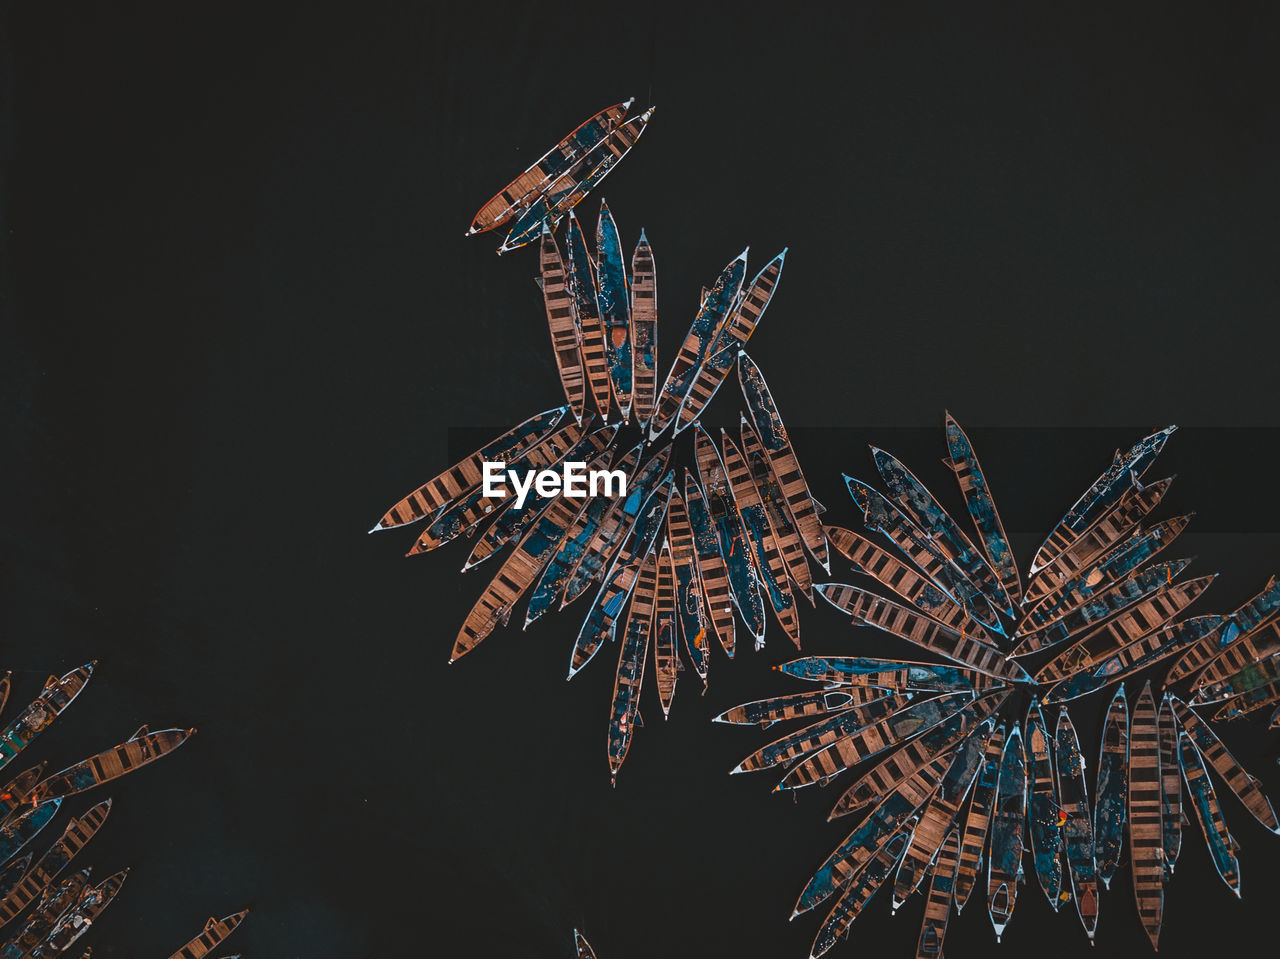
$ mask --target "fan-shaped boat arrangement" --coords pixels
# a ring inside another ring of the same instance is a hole
[[[731,772],[768,770],[781,775],[776,791],[826,785],[841,776],[851,780],[834,804],[830,819],[857,815],[857,825],[817,869],[800,893],[792,918],[825,907],[810,955],[822,956],[839,941],[882,886],[889,886],[894,910],[916,891],[927,897],[916,956],[941,956],[948,919],[981,887],[997,941],[1012,919],[1027,863],[1054,911],[1075,911],[1089,941],[1096,935],[1103,896],[1123,859],[1129,860],[1138,918],[1155,947],[1181,844],[1184,807],[1195,818],[1222,882],[1240,895],[1239,846],[1226,825],[1217,790],[1225,786],[1267,830],[1280,832],[1271,804],[1209,724],[1275,706],[1280,698],[1273,681],[1280,656],[1280,584],[1274,578],[1250,601],[1232,613],[1188,615],[1214,575],[1185,577],[1190,559],[1156,561],[1190,519],[1151,519],[1171,481],[1142,482],[1174,428],[1154,432],[1121,454],[1071,508],[1041,546],[1024,578],[1019,571],[981,466],[966,433],[947,415],[945,462],[957,480],[974,536],[895,456],[872,447],[872,460],[888,494],[859,479],[844,477],[866,533],[828,525],[827,540],[867,585],[819,584],[814,589],[855,624],[874,627],[915,647],[928,661],[881,659],[845,654],[805,657],[774,668],[809,688],[730,709],[718,721],[763,726],[804,718],[808,724],[761,747]],[[1083,696],[1112,692],[1100,744],[1082,751],[1070,711]],[[1167,672],[1127,691],[1122,681],[1160,665]],[[1085,754],[1098,763],[1090,776]]]
[[[2,959],[25,959],[90,954],[79,950],[79,940],[122,891],[129,869],[124,869],[96,881],[88,867],[67,875],[69,865],[105,823],[113,803],[109,797],[68,820],[60,836],[38,856],[27,849],[57,817],[68,800],[147,765],[179,748],[196,730],[192,729],[151,730],[144,725],[125,741],[48,776],[43,762],[10,777],[0,793],[0,936],[7,936],[0,945]],[[0,731],[0,771],[6,768],[77,699],[92,676],[95,664],[89,663],[60,677],[50,676],[40,693]],[[242,921],[246,911],[219,921],[211,919],[201,934],[174,954],[170,959],[202,959]],[[9,698],[11,674],[0,679],[0,712]]]

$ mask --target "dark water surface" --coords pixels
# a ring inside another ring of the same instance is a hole
[[[763,653],[715,658],[705,698],[686,674],[668,724],[651,701],[616,791],[604,760],[612,649],[568,686],[563,679],[579,611],[497,633],[464,661],[445,667],[453,635],[490,573],[459,574],[465,547],[403,561],[411,533],[364,534],[388,504],[487,436],[561,401],[529,249],[496,258],[497,237],[461,237],[478,205],[585,116],[630,95],[659,105],[653,124],[604,189],[628,247],[645,226],[658,260],[662,372],[694,312],[698,291],[748,242],[756,267],[785,244],[791,249],[776,300],[752,344],[831,522],[857,525],[839,471],[870,478],[869,441],[895,452],[954,508],[961,502],[940,464],[944,407],[969,428],[1025,567],[1043,534],[1112,455],[1153,426],[1181,423],[1157,470],[1180,475],[1160,514],[1200,511],[1176,552],[1223,574],[1198,611],[1233,609],[1280,567],[1280,522],[1275,511],[1278,146],[1274,15],[1158,6],[1148,15],[981,16],[898,5],[727,7],[526,4],[264,4],[9,5],[2,19],[5,125],[3,655],[24,702],[48,673],[100,657],[98,677],[32,754],[60,764],[125,738],[140,722],[201,728],[179,754],[112,787],[116,811],[84,857],[99,872],[135,866],[124,892],[88,939],[101,956],[166,956],[213,914],[255,908],[225,952],[312,959],[399,954],[568,957],[572,925],[586,929],[602,957],[805,956],[819,917],[785,921],[804,879],[845,833],[823,819],[836,793],[770,796],[770,779],[724,775],[766,735],[707,722],[730,704],[790,689],[764,667],[793,656],[776,633]],[[1280,844],[1226,797],[1225,814],[1242,846],[1243,903],[1219,884],[1193,825],[1167,901],[1162,957],[1218,956],[1271,936]],[[1007,955],[1091,955],[1074,914],[1053,917],[1033,880],[1004,939]],[[911,954],[922,899],[892,918],[879,898],[836,954]],[[1125,869],[1101,905],[1097,958],[1147,954]],[[801,621],[807,652],[909,650],[806,606]],[[1227,742],[1277,796],[1277,737],[1249,724],[1228,730]],[[950,957],[991,955],[993,937],[977,895],[946,940]],[[1093,744],[1106,696],[1072,711]],[[736,389],[725,389],[708,422],[736,424]]]

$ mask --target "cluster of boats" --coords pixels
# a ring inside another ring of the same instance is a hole
[[[9,777],[0,791],[0,938],[0,959],[44,959],[55,956],[89,956],[89,950],[80,951],[79,941],[122,890],[128,868],[95,882],[90,867],[68,874],[70,863],[105,823],[113,802],[108,797],[67,822],[60,837],[38,856],[26,849],[56,817],[67,799],[132,772],[174,751],[195,732],[194,728],[151,731],[145,724],[126,741],[47,776],[41,763]],[[50,676],[39,695],[0,731],[0,772],[6,768],[77,698],[93,674],[93,662],[58,677]],[[238,925],[245,912],[220,920],[210,920],[202,934],[175,953],[170,959],[203,959]],[[11,674],[0,679],[0,712],[7,702],[11,685]]]
[[[614,216],[602,202],[592,250],[571,210],[562,246],[548,225],[542,229],[539,282],[566,405],[535,415],[420,486],[388,509],[373,530],[425,523],[408,554],[423,554],[464,535],[475,542],[463,570],[474,569],[509,546],[510,551],[466,618],[455,640],[450,662],[460,659],[507,621],[527,595],[524,627],[590,593],[594,594],[571,650],[568,676],[577,675],[606,642],[621,638],[607,740],[611,773],[615,780],[640,721],[639,697],[650,657],[663,716],[670,712],[679,676],[688,668],[706,685],[714,644],[733,657],[742,628],[756,649],[762,647],[770,614],[791,642],[801,644],[797,596],[814,601],[810,559],[828,569],[827,544],[819,513],[772,395],[758,366],[743,349],[772,301],[785,261],[785,249],[748,280],[746,250],[731,260],[701,296],[691,324],[662,382],[657,375],[657,289],[654,253],[642,230],[628,267]],[[590,471],[619,470],[627,479],[622,495],[584,499],[557,493],[517,501],[510,486],[485,495],[482,464],[497,460],[516,473],[582,461]],[[712,433],[700,422],[703,411],[735,368],[742,397],[737,430]],[[674,438],[687,429],[693,438],[681,467]]]
[[[1264,827],[1280,834],[1280,822],[1258,782],[1233,757],[1209,723],[1276,706],[1275,666],[1280,650],[1280,585],[1274,576],[1260,593],[1231,614],[1184,615],[1214,577],[1179,578],[1191,560],[1155,561],[1190,518],[1146,522],[1171,482],[1141,483],[1174,428],[1154,433],[1122,453],[1069,510],[1037,553],[1024,586],[983,472],[966,433],[948,414],[946,464],[955,474],[976,534],[972,539],[916,476],[892,455],[873,447],[872,457],[887,494],[856,478],[844,478],[869,532],[885,542],[828,525],[827,540],[875,589],[833,583],[814,587],[855,624],[876,627],[937,657],[938,663],[823,655],[788,662],[777,669],[817,688],[736,706],[717,720],[766,727],[785,720],[817,719],[759,749],[731,771],[781,771],[777,791],[824,785],[848,771],[858,775],[836,801],[830,819],[859,814],[859,823],[819,867],[800,895],[792,918],[826,903],[830,910],[812,942],[814,958],[834,947],[881,886],[891,885],[894,910],[916,891],[928,889],[916,956],[941,956],[949,915],[964,908],[985,866],[987,910],[998,941],[1013,916],[1026,861],[1055,912],[1071,902],[1091,942],[1098,925],[1100,895],[1127,859],[1139,917],[1154,948],[1158,944],[1168,886],[1181,848],[1183,821],[1195,817],[1222,882],[1240,895],[1238,844],[1227,828],[1217,790],[1224,785]],[[1147,679],[1131,711],[1123,683],[1113,694],[1091,778],[1067,704],[1169,661],[1161,689]]]
[[[654,111],[653,106],[634,116],[629,115],[632,99],[604,109],[582,123],[486,203],[475,216],[467,236],[506,227],[507,232],[498,250],[499,254],[527,245],[549,229],[554,229],[563,217],[611,172],[641,136]]]

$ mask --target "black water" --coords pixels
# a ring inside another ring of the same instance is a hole
[[[838,473],[869,474],[868,441],[894,451],[954,507],[960,502],[939,464],[944,407],[970,428],[1022,559],[1117,447],[1169,422],[1182,424],[1158,469],[1181,474],[1161,514],[1200,511],[1178,552],[1223,575],[1202,609],[1233,608],[1280,566],[1280,523],[1269,500],[1276,475],[1277,153],[1274,15],[1159,6],[1144,14],[929,12],[905,5],[699,9],[617,5],[317,5],[9,5],[4,16],[5,244],[3,654],[25,701],[47,673],[100,657],[99,676],[31,754],[61,764],[126,737],[139,723],[198,725],[199,735],[169,760],[116,784],[113,817],[83,857],[101,872],[133,864],[126,890],[91,935],[99,956],[167,956],[211,915],[251,904],[255,913],[228,946],[249,956],[570,955],[572,926],[586,929],[602,956],[804,956],[818,918],[785,921],[805,877],[844,833],[822,819],[834,795],[769,796],[770,780],[724,774],[765,735],[706,722],[729,704],[787,689],[765,667],[793,654],[775,633],[764,653],[715,658],[707,696],[685,675],[669,724],[651,702],[617,790],[609,790],[604,744],[611,670],[596,662],[570,685],[563,680],[576,612],[497,634],[453,668],[444,666],[453,636],[487,574],[457,575],[465,548],[402,561],[410,535],[364,533],[388,504],[484,436],[560,401],[529,250],[495,258],[496,237],[461,238],[477,205],[590,112],[630,95],[660,105],[650,130],[604,189],[629,244],[644,225],[658,255],[664,370],[704,285],[748,242],[754,263],[791,246],[778,296],[752,345],[832,522],[856,523]],[[1162,956],[1204,956],[1265,939],[1271,927],[1280,845],[1226,798],[1226,816],[1242,846],[1243,903],[1228,895],[1192,834],[1169,893]],[[1034,882],[1025,887],[1003,948],[1008,955],[1081,956],[1089,951],[1073,914],[1053,918]],[[922,906],[918,898],[893,919],[877,900],[839,953],[910,954]],[[1125,870],[1102,901],[1098,957],[1146,953]],[[805,651],[906,650],[806,607]],[[1254,725],[1228,729],[1228,743],[1277,795],[1277,739]],[[948,956],[990,955],[993,939],[979,899],[951,927]],[[1096,696],[1073,713],[1091,741],[1106,704]],[[734,423],[736,394],[726,389],[706,419]]]

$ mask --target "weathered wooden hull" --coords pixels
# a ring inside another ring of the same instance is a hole
[[[973,789],[973,794],[960,839],[960,849],[954,899],[957,913],[961,912],[973,889],[986,845],[1006,733],[1005,727],[1001,724],[987,741],[984,751],[983,762]]]
[[[1170,696],[1169,701],[1175,717],[1186,734],[1192,739],[1200,756],[1209,763],[1254,818],[1271,832],[1280,834],[1280,823],[1270,801],[1262,790],[1260,782],[1246,771],[1227,749],[1207,723],[1177,697]]]
[[[1018,887],[1022,877],[1022,861],[1027,813],[1027,775],[1021,728],[1015,723],[1005,741],[1001,758],[990,831],[991,835],[987,895],[988,912],[998,943],[1015,909]]]
[[[48,727],[77,696],[91,677],[95,663],[90,663],[66,673],[60,678],[50,676],[41,694],[20,713],[0,734],[0,769],[4,768],[44,730]]]
[[[657,329],[656,266],[651,247],[643,229],[632,258],[631,303],[631,347],[633,379],[632,410],[639,425],[644,429],[654,410],[657,386]]]
[[[1178,755],[1178,735],[1180,726],[1174,713],[1170,693],[1165,693],[1161,704],[1159,722],[1160,758],[1162,793],[1162,857],[1167,877],[1171,877],[1180,854],[1182,839],[1182,821],[1183,817],[1181,779]]]
[[[169,957],[169,959],[202,959],[223,942],[243,921],[250,911],[246,909],[221,919],[209,918],[206,923],[202,932]]]
[[[665,718],[669,718],[669,713],[675,694],[680,666],[678,650],[678,619],[676,615],[676,598],[668,545],[664,542],[658,554],[657,579],[654,624],[655,674],[660,703]]]
[[[765,512],[774,546],[780,553],[787,575],[798,591],[807,597],[812,605],[812,579],[801,538],[789,511],[783,493],[766,459],[758,436],[744,416],[740,424],[742,448],[751,478]]]
[[[692,530],[683,496],[677,488],[672,490],[667,513],[667,536],[670,547],[670,559],[676,593],[677,609],[685,651],[695,671],[705,686],[708,679],[710,659],[710,622],[704,604],[704,593],[694,548]]]
[[[996,574],[1003,592],[1011,603],[1016,604],[1021,600],[1021,585],[1019,572],[992,495],[971,442],[949,411],[946,415],[946,436],[950,460],[948,464],[955,473],[969,513],[978,531],[985,556]]]
[[[598,289],[598,301],[604,334],[604,342],[614,400],[623,420],[629,420],[632,401],[633,375],[630,326],[631,322],[630,309],[631,299],[620,239],[616,225],[606,203],[602,201],[598,221],[596,238]]]
[[[1239,847],[1227,828],[1215,791],[1192,738],[1184,731],[1179,733],[1179,759],[1188,798],[1199,822],[1212,860],[1219,875],[1236,896],[1240,897],[1240,874],[1237,854]]]
[[[20,881],[6,892],[0,903],[0,926],[7,924],[31,903],[37,900],[75,856],[93,837],[106,819],[111,809],[111,800],[107,799],[91,808],[81,816],[73,819],[68,823],[62,835],[22,877]]]
[[[1037,699],[1032,701],[1025,723],[1025,748],[1030,758],[1028,808],[1028,832],[1037,879],[1055,913],[1063,903],[1062,830],[1059,812],[1061,805],[1053,770],[1051,740]]]
[[[1154,949],[1158,949],[1164,903],[1162,780],[1157,706],[1149,682],[1144,687],[1133,711],[1129,729],[1128,825],[1130,864],[1139,916]]]
[[[23,812],[8,818],[0,827],[0,866],[5,865],[15,856],[47,825],[56,814],[61,804],[61,799],[54,799],[38,805],[28,805]]]
[[[909,841],[910,829],[893,836],[842,892],[839,899],[816,936],[811,951],[811,959],[816,959],[827,952],[842,937],[847,934],[848,928],[879,889],[901,858]]]
[[[1086,770],[1075,729],[1065,708],[1059,712],[1055,736],[1055,769],[1061,812],[1065,856],[1072,897],[1075,901],[1078,915],[1089,939],[1093,940],[1097,926],[1099,906],[1095,860],[1095,846],[1092,820],[1085,777]]]
[[[1194,674],[1240,638],[1275,620],[1280,614],[1280,578],[1273,576],[1261,592],[1226,618],[1222,631],[1214,636],[1207,636],[1187,650],[1171,667],[1166,677],[1166,683],[1171,684]]]
[[[947,928],[954,892],[959,853],[959,831],[953,828],[942,845],[933,869],[933,876],[928,893],[923,923],[917,944],[916,959],[940,959]]]
[[[608,421],[611,408],[612,389],[609,362],[606,354],[605,331],[599,303],[599,291],[594,262],[587,249],[582,230],[574,214],[570,212],[566,236],[568,285],[584,372],[591,400],[601,417]]]
[[[878,687],[852,687],[827,687],[814,691],[790,694],[749,702],[732,708],[713,718],[713,722],[741,725],[758,725],[765,729],[778,722],[839,712],[889,696],[889,691]]]
[[[1107,888],[1118,867],[1122,853],[1128,806],[1127,794],[1129,753],[1128,708],[1124,687],[1120,686],[1113,698],[1105,722],[1095,790],[1096,804],[1094,814],[1095,863],[1097,874]]]
[[[581,353],[581,347],[573,300],[569,288],[568,278],[562,255],[550,226],[544,224],[540,247],[540,273],[538,284],[542,294],[558,373],[566,400],[576,420],[580,423],[586,413],[586,376]]]
[[[73,795],[110,781],[151,763],[178,748],[195,733],[195,729],[167,729],[152,733],[145,725],[130,739],[109,750],[104,751],[67,768],[40,783],[31,798],[32,803],[44,802],[51,799]]]
[[[717,533],[704,497],[695,477],[686,470],[684,488],[686,505],[699,574],[706,601],[706,609],[712,630],[728,656],[733,657],[735,650],[735,620],[733,610],[733,599],[726,566],[721,554]]]
[[[642,561],[632,599],[616,672],[609,724],[608,748],[611,782],[616,782],[617,775],[628,753],[639,715],[639,705],[653,626],[657,583],[657,552],[651,549]]]

